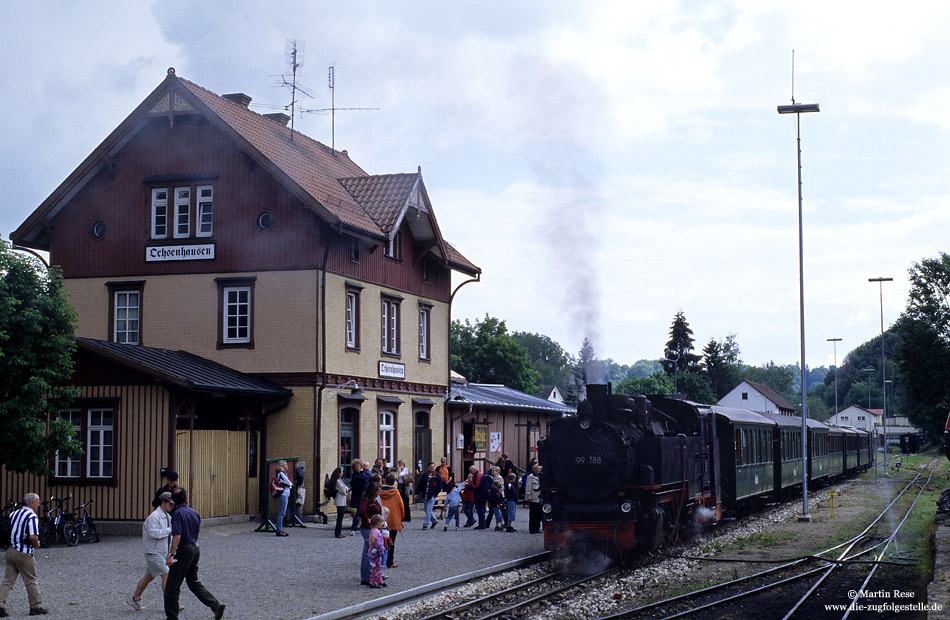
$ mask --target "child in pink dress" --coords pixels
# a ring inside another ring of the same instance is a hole
[[[386,523],[381,515],[377,514],[372,516],[370,522],[369,545],[367,553],[372,567],[369,583],[369,587],[374,588],[386,587],[382,570],[385,546],[385,540],[381,530],[387,527]]]

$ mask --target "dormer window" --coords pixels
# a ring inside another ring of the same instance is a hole
[[[156,240],[172,238],[177,239],[208,238],[213,236],[214,190],[213,185],[179,185],[171,187],[152,187],[151,192],[151,211],[150,226],[151,238]]]
[[[386,257],[398,260],[402,259],[402,231],[397,231],[388,244],[386,252]]]

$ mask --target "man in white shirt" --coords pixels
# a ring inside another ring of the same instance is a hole
[[[169,569],[166,563],[169,554],[171,537],[171,519],[170,514],[174,507],[171,492],[164,492],[159,495],[160,502],[158,506],[143,523],[143,545],[147,569],[145,575],[139,580],[134,593],[127,601],[132,610],[141,611],[145,608],[141,605],[141,597],[148,584],[156,577],[160,577],[162,590],[165,590]]]

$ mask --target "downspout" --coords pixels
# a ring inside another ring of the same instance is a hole
[[[318,275],[318,294],[320,299],[316,324],[316,336],[319,358],[314,366],[320,368],[320,383],[317,389],[313,409],[313,426],[314,430],[313,445],[313,485],[310,489],[322,489],[319,478],[320,462],[320,443],[322,435],[322,404],[323,394],[327,384],[326,365],[327,358],[326,353],[326,275],[330,246],[329,238],[325,244],[322,262]],[[315,509],[319,505],[320,493],[315,491],[311,493],[314,500]]]
[[[443,404],[443,416],[447,417],[447,403],[451,396],[451,335],[452,313],[452,303],[457,292],[465,285],[474,282],[480,282],[480,271],[475,278],[471,278],[459,284],[451,294],[448,305],[447,320],[447,333],[448,337],[446,367],[447,375],[446,392]],[[444,429],[444,433],[452,433],[451,437],[445,438],[450,449],[450,465],[453,471],[458,475],[457,464],[455,458],[456,450],[452,447],[455,434],[455,425],[456,419],[451,420],[450,428]],[[471,413],[471,404],[468,412]]]

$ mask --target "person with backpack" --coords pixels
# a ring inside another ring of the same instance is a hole
[[[342,476],[342,469],[338,466],[331,474],[325,490],[326,498],[332,500],[337,512],[337,517],[335,529],[335,538],[341,538],[345,537],[342,533],[342,526],[347,504],[347,496],[349,489],[343,481]]]
[[[274,491],[278,504],[278,513],[275,525],[276,529],[276,536],[281,537],[289,536],[284,530],[284,521],[286,516],[292,483],[286,473],[288,465],[286,461],[282,460],[277,463],[275,474],[275,478],[271,485],[280,488],[280,493],[278,496]]]

